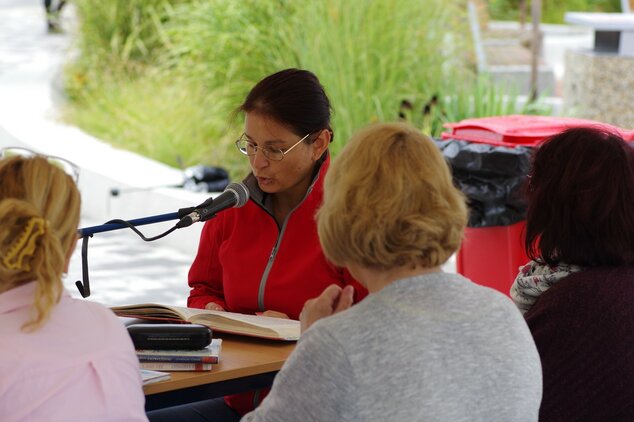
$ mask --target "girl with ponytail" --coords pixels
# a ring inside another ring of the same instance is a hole
[[[72,175],[68,174],[50,158],[23,150],[3,149],[0,153],[0,337],[0,417],[3,421],[49,420],[144,421],[144,399],[136,356],[126,330],[108,309],[99,304],[71,298],[62,285],[62,275],[67,272],[70,259],[76,243],[80,212],[80,195]]]

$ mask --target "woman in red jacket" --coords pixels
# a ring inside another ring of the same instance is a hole
[[[287,69],[264,78],[250,92],[238,110],[245,113],[245,130],[236,142],[237,149],[249,158],[251,172],[244,181],[250,193],[249,201],[243,207],[228,209],[206,222],[202,232],[198,252],[189,273],[190,296],[187,303],[191,307],[246,313],[253,313],[297,319],[306,300],[316,297],[328,286],[353,284],[356,291],[355,299],[360,300],[367,292],[344,269],[333,266],[324,256],[317,235],[315,214],[322,201],[324,176],[329,164],[328,147],[333,137],[330,121],[330,102],[317,77],[307,70]],[[235,420],[259,404],[263,397],[259,391],[225,398],[225,402],[214,400],[201,403],[206,410],[202,413],[214,416],[214,420]],[[184,409],[179,409],[178,420],[188,420]],[[150,420],[159,420],[159,412],[152,412]]]

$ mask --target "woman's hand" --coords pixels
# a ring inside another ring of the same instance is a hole
[[[225,309],[220,305],[214,302],[209,302],[205,307],[206,310],[220,311],[224,311]]]
[[[343,288],[333,284],[326,288],[318,298],[311,299],[306,302],[300,315],[301,331],[302,333],[308,329],[313,323],[320,319],[330,316],[347,309],[352,305],[353,301],[354,290],[352,286],[348,285]]]
[[[264,316],[278,318],[286,319],[290,319],[288,315],[284,313],[270,310],[265,311],[257,313],[255,314],[259,316]]]

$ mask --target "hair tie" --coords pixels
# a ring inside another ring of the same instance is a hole
[[[25,257],[33,256],[35,249],[37,239],[43,235],[48,227],[48,222],[44,219],[40,217],[31,217],[19,236],[10,246],[5,256],[3,257],[2,262],[7,269],[14,270],[29,271],[30,269],[28,262],[23,262]]]

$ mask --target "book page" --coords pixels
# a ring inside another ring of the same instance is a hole
[[[299,321],[287,319],[252,315],[222,311],[216,311],[193,308],[148,303],[135,305],[115,306],[111,308],[117,315],[131,317],[155,319],[167,318],[187,321],[208,326],[213,329],[230,333],[241,334],[272,339],[277,339],[293,341],[298,339],[300,334],[300,326]]]
[[[144,317],[151,318],[164,318],[178,320],[187,321],[187,317],[180,312],[181,309],[187,310],[188,308],[175,307],[151,303],[145,304],[130,305],[118,306],[113,306],[109,308],[116,314],[122,316],[130,316],[142,318]]]
[[[300,326],[299,321],[287,319],[243,314],[220,311],[206,311],[197,313],[190,318],[191,322],[207,325],[220,331],[242,334],[250,334],[256,336],[268,338],[277,338],[285,340],[298,340],[300,333]]]

